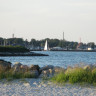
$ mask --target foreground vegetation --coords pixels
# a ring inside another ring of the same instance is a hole
[[[29,72],[21,72],[23,71],[19,72],[15,72],[11,70],[9,71],[5,71],[7,72],[1,71],[0,72],[0,80],[4,79],[9,80],[17,79],[28,78],[36,78],[34,74],[32,74]]]
[[[67,83],[65,82],[74,83],[82,83],[86,82],[84,83],[96,84],[96,68],[91,68],[93,69],[89,68],[91,69],[86,69],[79,67],[75,68],[70,69],[70,68],[64,71],[65,72],[60,72],[60,73],[51,78],[51,82],[52,81],[56,83]]]
[[[11,67],[11,63],[3,60],[0,60],[0,80],[3,79],[11,80],[15,79],[28,78],[36,78],[40,76],[41,77],[43,78],[41,79],[46,79],[51,78],[49,79],[53,82],[60,83],[84,83],[95,84],[96,86],[96,66],[94,65],[89,65],[81,67],[73,67],[75,68],[69,67],[65,69],[57,66],[58,67],[51,66],[53,65],[48,65],[44,67],[41,68],[37,65],[31,65],[30,67],[26,65],[22,65],[21,63],[17,62],[12,66]]]
[[[29,52],[29,50],[24,47],[20,46],[0,46],[0,52]]]
[[[13,67],[11,67],[11,63],[10,62],[7,62],[3,60],[0,60],[0,80],[2,80],[2,79],[6,79],[6,80],[13,80],[13,79],[23,79],[23,78],[37,78],[38,77],[38,75],[36,75],[36,72],[38,72],[36,70],[35,71],[31,69],[34,68],[36,65],[33,66],[33,67],[31,67],[30,68],[27,65],[23,65],[21,63],[18,63],[18,62],[16,64],[13,65]],[[35,69],[36,69],[36,68]]]

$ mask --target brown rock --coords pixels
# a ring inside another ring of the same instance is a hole
[[[21,65],[20,68],[23,72],[25,72],[29,70],[29,67],[26,65]]]
[[[23,65],[19,62],[16,62],[13,66],[12,68],[14,72],[18,72],[21,71],[21,65]]]

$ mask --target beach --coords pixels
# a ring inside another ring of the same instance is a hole
[[[0,82],[0,96],[96,96],[96,88],[95,86],[83,85],[85,86],[79,85],[74,85],[76,84],[72,85],[73,84],[59,85],[55,84],[49,81],[45,81],[45,82],[40,79],[42,78],[37,78],[39,79],[33,79],[17,80],[9,81],[5,82],[3,81]]]

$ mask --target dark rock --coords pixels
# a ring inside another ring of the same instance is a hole
[[[54,69],[50,69],[46,70],[43,70],[39,77],[52,77],[54,74]]]
[[[30,70],[30,74],[34,76],[34,77],[38,77],[39,76],[39,72],[36,70]]]
[[[30,70],[37,70],[39,72],[40,67],[37,65],[31,65]]]
[[[53,69],[55,67],[52,65],[48,65],[43,67],[39,70],[43,70],[41,71],[46,70]]]
[[[0,60],[0,67],[4,69],[2,70],[7,70],[11,69],[11,62],[3,61],[5,60]]]

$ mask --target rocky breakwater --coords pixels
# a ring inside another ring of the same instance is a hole
[[[3,61],[5,60],[0,60],[0,79],[9,78],[15,79],[24,78],[34,78],[41,77],[39,78],[46,77],[50,77],[55,75],[53,74],[60,72],[61,70],[65,70],[64,69],[59,67],[55,67],[52,65],[48,65],[40,68],[38,65],[32,65],[30,66],[21,64],[20,62],[15,62],[17,63],[13,64],[11,62]]]
[[[38,53],[30,52],[0,52],[0,56],[48,56],[50,55]]]
[[[57,66],[55,67],[52,65],[47,65],[43,67],[40,68],[38,65],[33,65],[29,66],[21,64],[20,62],[16,62],[12,67],[11,69],[12,69],[14,73],[18,73],[23,72],[23,74],[29,73],[31,78],[31,76],[38,78],[37,77],[41,78],[46,77],[50,77],[54,76],[54,74],[60,73],[60,72],[65,70],[65,69]]]
[[[46,77],[44,78],[48,77],[46,78],[50,77],[48,78],[52,77],[53,79],[54,80],[58,82],[68,82],[68,81],[72,83],[83,82],[93,83],[95,82],[96,84],[96,65],[88,65],[84,66],[70,67],[65,68],[65,69],[61,67],[51,65],[47,65],[43,67],[39,67],[39,65],[32,65],[30,66],[21,64],[20,62],[16,62],[15,64],[10,64],[12,63],[2,60],[0,60],[0,79],[5,79],[3,78],[9,79],[9,78],[13,79],[26,78],[42,78]]]
[[[12,69],[14,73],[22,73],[22,75],[26,78],[33,78],[31,77],[36,78],[39,76],[40,72],[39,69],[41,68],[37,65],[33,65],[29,66],[21,64],[20,62],[16,62],[11,69]]]
[[[57,66],[49,65],[47,65],[41,68],[40,69],[41,74],[40,75],[39,77],[53,77],[54,75],[59,73],[65,70],[64,68]]]

